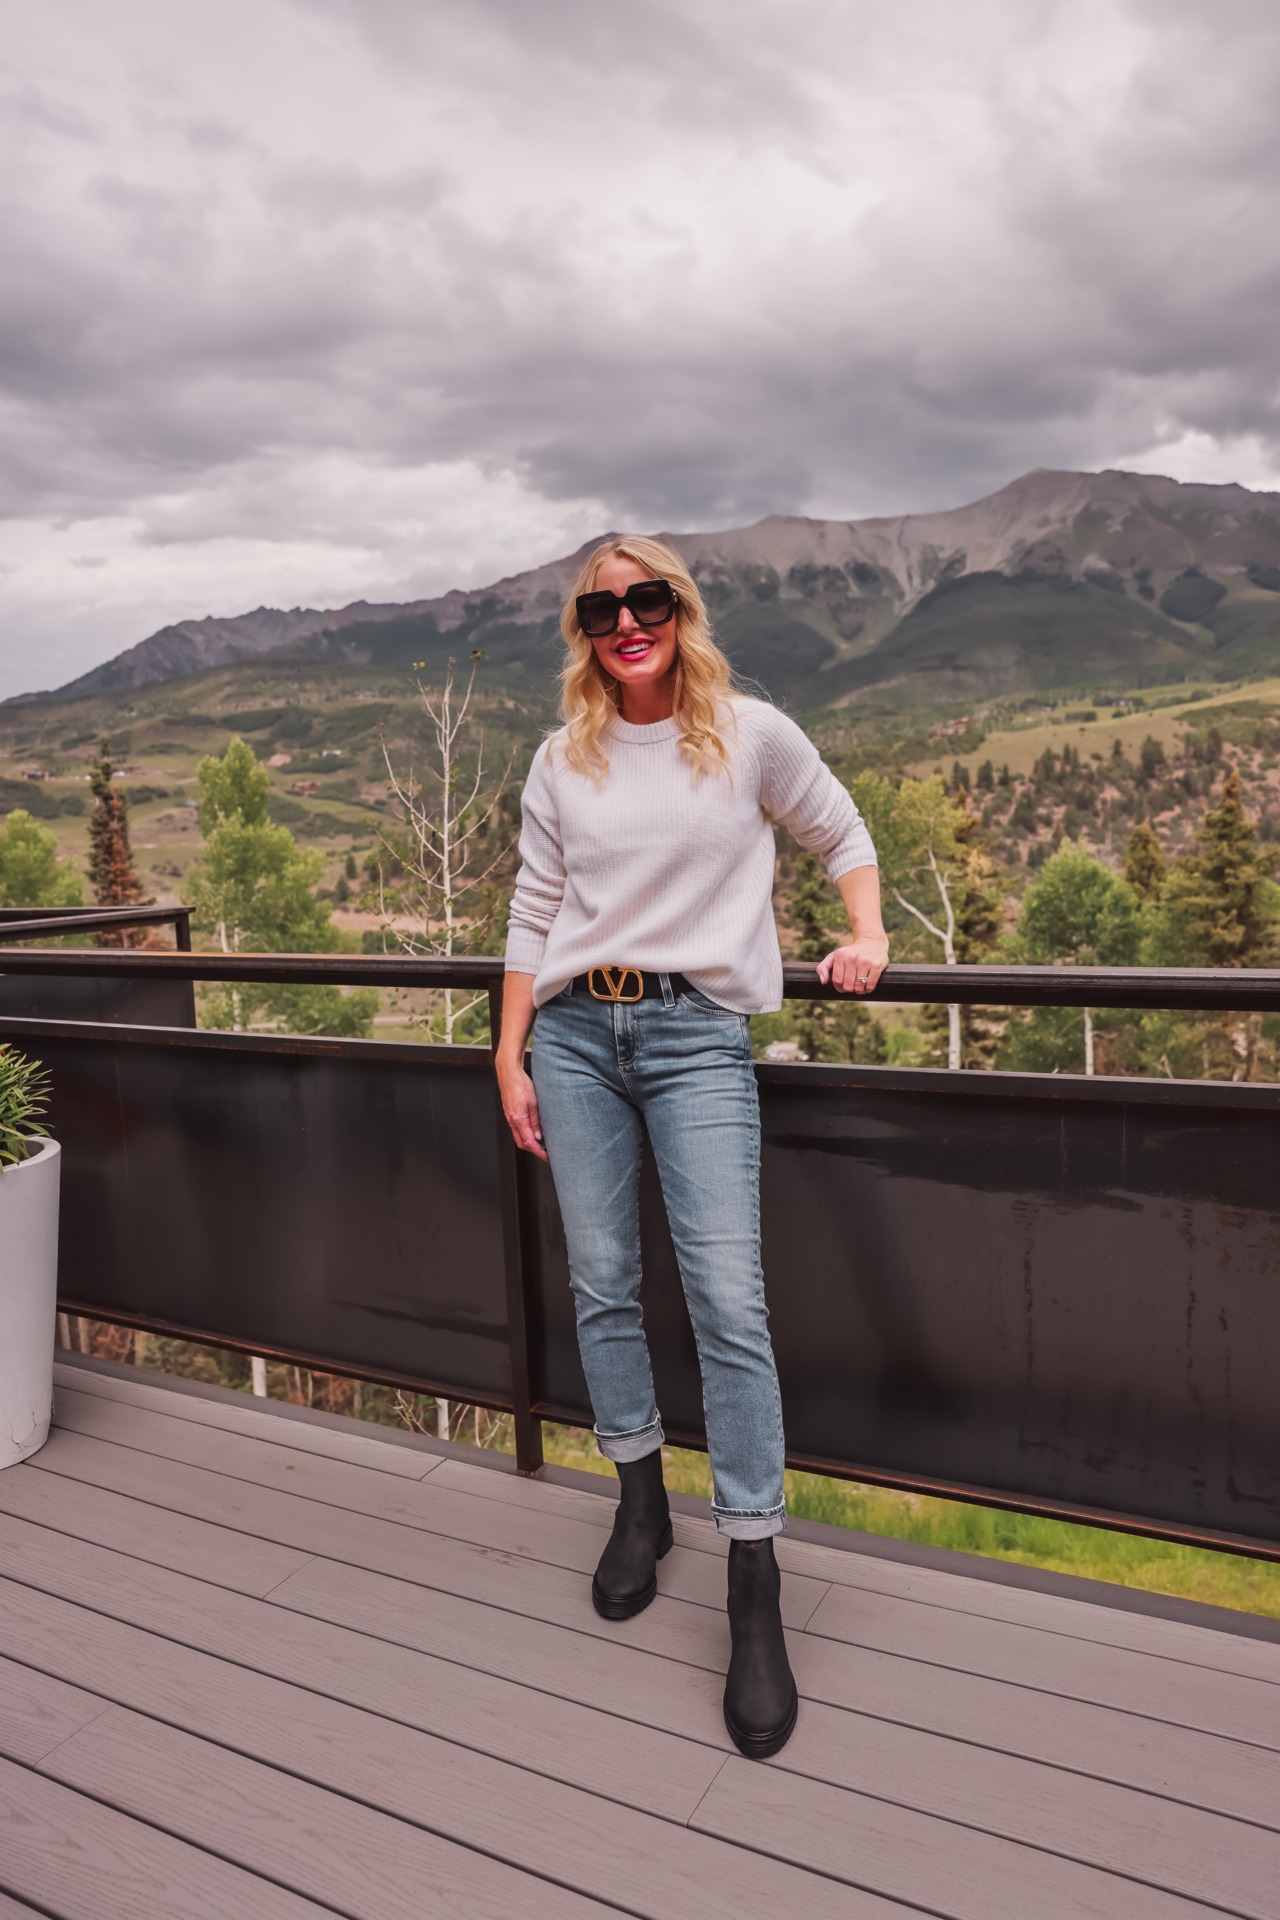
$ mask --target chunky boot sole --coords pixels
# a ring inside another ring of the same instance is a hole
[[[724,1715],[726,1727],[737,1748],[748,1758],[766,1759],[780,1751],[787,1743],[796,1725],[798,1714],[798,1695],[793,1701],[788,1715],[780,1726],[765,1733],[748,1733],[737,1727],[725,1704]]]
[[[630,1595],[618,1596],[607,1594],[600,1587],[597,1580],[593,1575],[592,1588],[593,1604],[598,1614],[607,1619],[617,1621],[629,1619],[644,1610],[654,1599],[657,1589],[656,1573],[647,1586]],[[673,1546],[673,1531],[669,1520],[657,1546],[656,1558],[661,1561]]]

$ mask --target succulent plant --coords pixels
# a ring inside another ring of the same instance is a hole
[[[47,1128],[40,1123],[48,1105],[51,1089],[49,1071],[39,1062],[28,1058],[8,1044],[0,1044],[0,1174],[6,1166],[21,1162],[37,1151],[40,1140],[47,1136]]]

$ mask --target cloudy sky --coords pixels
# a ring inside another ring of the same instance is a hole
[[[625,0],[7,0],[0,3],[0,695],[59,683],[172,619],[255,607],[409,597],[482,582],[570,548],[605,526],[692,528],[739,524],[775,510],[849,516],[961,504],[1036,466],[1129,467],[1280,487],[1280,9],[1273,0]]]

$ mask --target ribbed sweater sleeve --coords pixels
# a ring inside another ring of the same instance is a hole
[[[549,931],[560,909],[565,891],[565,865],[553,783],[548,762],[548,743],[544,742],[536,753],[522,795],[521,863],[511,907],[505,963],[506,971],[539,973]]]
[[[749,710],[764,761],[761,771],[761,801],[772,822],[785,826],[805,849],[821,858],[832,881],[855,868],[878,864],[874,845],[853,799],[823,762],[816,748],[795,722],[776,709],[762,705]]]

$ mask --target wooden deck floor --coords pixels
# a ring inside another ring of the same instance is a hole
[[[587,1583],[612,1513],[609,1499],[575,1485],[532,1483],[423,1442],[82,1363],[60,1367],[55,1433],[33,1461],[0,1474],[0,1920],[31,1912],[73,1920],[280,1920],[322,1914],[571,1920],[617,1912],[666,1920],[871,1920],[920,1912],[969,1920],[1280,1914],[1280,1644],[1268,1626],[1242,1632],[1030,1587],[794,1537],[784,1542],[786,1620],[803,1701],[797,1735],[774,1763],[750,1763],[730,1749],[719,1714],[727,1645],[723,1550],[705,1517],[682,1514],[653,1607],[620,1627],[594,1616]]]

